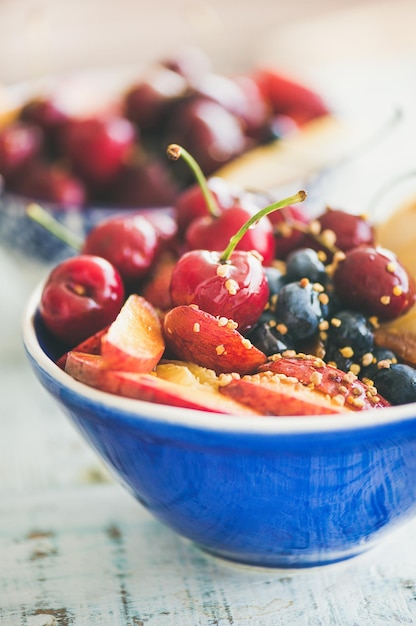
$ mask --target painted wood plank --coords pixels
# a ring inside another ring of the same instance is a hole
[[[411,523],[386,539],[382,545],[365,555],[341,564],[301,571],[265,570],[232,565],[207,555],[157,522],[128,494],[117,485],[105,484],[4,496],[1,503],[0,533],[0,626],[179,626],[249,626],[325,625],[376,626],[416,623],[416,522]]]

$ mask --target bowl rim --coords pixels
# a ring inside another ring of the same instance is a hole
[[[24,348],[34,364],[55,382],[59,387],[64,388],[85,402],[94,403],[114,409],[119,409],[121,413],[146,420],[181,426],[213,431],[250,433],[257,434],[289,434],[345,432],[391,425],[416,420],[416,403],[407,404],[335,415],[297,416],[247,416],[222,414],[166,405],[123,397],[96,389],[74,379],[66,373],[48,356],[39,343],[36,332],[35,321],[44,280],[42,280],[32,292],[24,309],[22,323],[22,336]]]

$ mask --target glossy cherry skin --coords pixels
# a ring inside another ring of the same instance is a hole
[[[190,249],[225,249],[230,239],[259,209],[254,205],[241,203],[224,210],[219,217],[205,216],[195,219],[188,228],[185,234],[185,239]],[[249,229],[239,242],[237,248],[241,250],[251,251],[255,250],[263,259],[264,265],[270,265],[274,258],[275,245],[272,224],[267,216],[259,221],[254,228]]]
[[[132,150],[136,139],[136,131],[129,120],[119,117],[102,118],[76,119],[67,124],[62,135],[62,148],[75,171],[90,185],[107,187],[114,181],[121,170],[123,164]]]
[[[42,201],[54,203],[63,208],[79,207],[85,204],[87,197],[87,193],[83,182],[69,171],[54,163],[45,163],[41,161],[32,161],[24,170],[23,174],[12,181],[9,187],[14,191],[29,198],[33,198]]]
[[[199,164],[204,174],[208,176],[235,157],[241,154],[247,147],[247,139],[240,119],[231,113],[218,103],[207,98],[197,97],[183,101],[172,116],[167,131],[168,143],[178,143],[186,148],[194,157]]]
[[[165,118],[173,104],[178,100],[184,97],[188,88],[188,83],[186,79],[177,72],[163,66],[157,68],[144,79],[131,86],[124,97],[124,112],[125,116],[139,126],[140,130],[146,132],[156,128]]]
[[[170,172],[163,161],[155,159],[147,159],[142,162],[136,162],[124,164],[116,181],[112,195],[112,199],[115,206],[134,208],[135,207],[165,207],[172,206],[179,192],[178,187],[170,175]]]
[[[338,263],[333,275],[333,282],[336,294],[348,307],[356,309],[369,316],[376,316],[382,321],[391,320],[401,315],[411,308],[415,301],[415,285],[412,278],[400,263],[397,257],[392,251],[376,246],[359,246],[347,252],[344,259]]]
[[[308,87],[287,76],[274,70],[264,69],[256,73],[254,78],[263,96],[269,103],[274,113],[281,114],[286,114],[294,118],[298,124],[303,124],[311,120],[329,113],[329,109],[321,96]]]
[[[230,261],[224,263],[220,262],[221,253],[207,250],[193,250],[184,254],[178,261],[173,271],[170,286],[171,299],[174,306],[188,304],[193,304],[212,315],[231,319],[237,323],[239,331],[242,332],[254,324],[260,316],[268,300],[269,290],[266,275],[260,259],[253,253],[235,250],[231,256]]]
[[[302,229],[307,227],[309,220],[303,208],[299,206],[291,205],[280,210],[272,212],[268,217],[273,226],[275,241],[275,257],[281,260],[285,260],[288,254],[301,246],[304,235]],[[296,225],[300,225],[301,229],[296,228]]]
[[[142,215],[134,214],[126,214],[126,215],[111,217],[101,222],[89,232],[84,242],[82,253],[85,254],[101,256],[109,261],[119,272],[126,286],[131,287],[138,283],[147,273],[151,267],[157,251],[159,242],[158,233],[154,225]]]
[[[16,121],[0,130],[0,174],[8,179],[19,173],[26,164],[39,155],[43,144],[44,138],[42,130],[35,125],[20,121]]]
[[[179,234],[183,234],[193,220],[199,217],[209,215],[209,211],[206,201],[199,184],[194,184],[179,194],[175,202],[174,206],[178,227]],[[241,191],[238,191],[222,178],[213,176],[207,180],[208,187],[214,198],[220,213],[225,209],[234,205],[237,198],[241,195]]]
[[[48,277],[42,292],[40,303],[40,315],[45,325],[55,338],[69,346],[74,346],[105,327],[113,321],[119,312],[124,300],[124,288],[120,273],[104,258],[87,255],[78,255],[62,262],[53,269]]]
[[[313,248],[316,250],[323,250],[327,255],[328,259],[331,259],[334,249],[340,250],[346,252],[358,246],[363,245],[371,246],[375,245],[375,237],[374,228],[364,215],[353,214],[341,209],[333,209],[328,207],[323,213],[317,216],[315,221],[319,224],[320,230],[319,237],[315,238],[309,235],[305,235],[304,246]],[[325,239],[328,233],[331,244],[329,248],[325,245]]]

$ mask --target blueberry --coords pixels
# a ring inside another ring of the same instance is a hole
[[[298,282],[292,282],[282,287],[278,296],[274,311],[276,322],[284,325],[287,329],[289,334],[296,342],[311,338],[318,332],[319,325],[323,318],[322,310],[319,298],[320,294],[313,288],[312,284],[307,281],[302,281]]]
[[[359,375],[360,379],[367,378],[373,381],[379,369],[378,364],[382,361],[393,363],[397,363],[397,359],[396,354],[387,348],[375,346],[371,352],[373,356],[373,361],[368,365],[362,366]]]
[[[416,370],[411,366],[404,364],[393,364],[387,368],[379,368],[374,378],[374,382],[378,392],[387,400],[394,405],[410,403],[416,401]]]
[[[337,312],[335,317],[330,318],[326,343],[327,351],[332,353],[337,350],[342,352],[344,357],[351,358],[353,362],[358,363],[363,355],[372,351],[374,343],[374,338],[373,327],[366,316],[358,312],[344,309]]]
[[[253,345],[260,350],[267,356],[283,352],[288,349],[294,349],[294,344],[288,333],[284,334],[278,331],[275,325],[276,323],[273,319],[271,324],[269,321],[263,321],[259,323],[252,329],[246,335]]]
[[[265,267],[265,271],[268,282],[270,297],[279,293],[282,287],[288,282],[285,274],[279,269],[275,267],[267,266],[269,267]]]
[[[290,253],[286,260],[286,268],[287,278],[291,281],[301,280],[303,278],[308,278],[311,282],[325,285],[327,280],[327,275],[324,264],[320,259],[317,252],[310,248],[301,248]]]

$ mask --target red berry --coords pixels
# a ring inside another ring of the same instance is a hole
[[[186,79],[177,72],[171,70],[166,67],[160,67],[155,70],[145,79],[132,86],[125,95],[124,102],[124,112],[126,117],[138,125],[141,131],[149,131],[156,128],[163,120],[174,103],[179,99],[183,98],[188,88],[188,83]]]
[[[411,308],[415,301],[415,285],[413,280],[399,261],[395,254],[389,250],[380,247],[366,246],[360,246],[347,252],[344,259],[338,263],[334,272],[333,279],[336,294],[347,306],[357,309],[370,316],[375,316],[384,321],[393,319],[401,315]]]
[[[226,209],[217,217],[207,215],[196,219],[190,224],[185,234],[185,240],[191,249],[224,249],[228,244],[230,239],[258,210],[257,206],[247,203],[240,203]],[[275,248],[272,224],[267,216],[258,221],[256,226],[248,230],[236,247],[241,250],[258,252],[263,259],[264,265],[270,265],[274,258],[274,252]]]
[[[348,213],[347,211],[328,208],[325,212],[317,217],[321,229],[321,233],[330,232],[334,234],[334,244],[337,249],[346,252],[351,249],[361,245],[374,245],[374,229],[365,216]]]
[[[133,125],[126,119],[119,117],[113,117],[106,119],[95,118],[74,120],[66,126],[63,135],[64,150],[68,157],[74,169],[85,181],[93,186],[106,187],[113,183],[120,172],[123,164],[132,150],[136,135]]]
[[[80,255],[64,261],[54,268],[50,274],[43,289],[40,302],[40,314],[45,325],[54,337],[68,345],[74,346],[105,327],[112,322],[120,311],[124,298],[124,289],[121,277],[115,268],[103,258],[84,255]]]
[[[188,188],[179,195],[175,202],[175,210],[179,233],[184,233],[193,220],[200,217],[209,215],[209,211],[207,203],[199,184],[195,184]],[[236,200],[239,195],[223,178],[215,177],[211,177],[207,182],[209,189],[213,195],[220,212],[234,205]]]
[[[273,70],[260,70],[254,77],[264,97],[270,104],[274,113],[288,115],[294,118],[297,123],[302,124],[318,117],[328,114],[329,110],[322,98],[318,94],[308,87],[280,73]]]
[[[5,127],[0,130],[0,174],[7,179],[12,177],[20,172],[25,165],[26,165],[40,153],[43,141],[43,134],[41,129],[32,124],[17,121]]]
[[[201,309],[215,316],[231,319],[237,323],[240,332],[254,324],[260,316],[267,302],[269,294],[267,279],[260,259],[253,253],[235,250],[231,255],[230,260],[224,263],[220,261],[221,253],[204,250],[194,250],[184,254],[178,261],[173,271],[170,288],[173,306],[195,304]]]
[[[56,164],[52,164],[36,161],[29,164],[25,170],[23,175],[16,178],[11,185],[12,190],[26,197],[57,204],[63,208],[79,207],[85,204],[86,198],[86,193],[84,185],[78,178],[62,167]]]
[[[99,223],[86,237],[82,250],[82,254],[96,255],[101,256],[111,262],[117,269],[126,285],[130,287],[138,283],[148,272],[154,260],[158,248],[159,238],[155,226],[142,215],[134,214],[111,217]]]
[[[198,97],[182,103],[171,118],[167,134],[169,138],[185,147],[195,157],[204,173],[209,175],[236,156],[241,154],[247,148],[247,139],[244,133],[242,125],[238,118],[216,102],[206,98]]]
[[[275,241],[275,257],[281,260],[285,260],[288,254],[295,250],[303,245],[304,236],[303,229],[308,224],[309,220],[304,210],[298,206],[290,205],[280,210],[270,213],[268,217],[273,226]],[[295,227],[300,224],[301,229]]]

